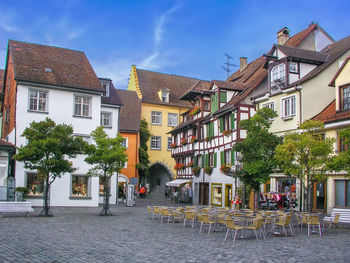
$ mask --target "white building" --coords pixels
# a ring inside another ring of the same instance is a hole
[[[48,117],[58,124],[63,123],[72,125],[76,136],[81,136],[85,141],[92,143],[90,136],[91,131],[102,124],[106,127],[106,131],[109,136],[116,136],[118,129],[118,122],[120,102],[119,98],[110,98],[111,95],[117,96],[115,92],[111,91],[110,80],[100,80],[106,87],[102,86],[84,53],[79,51],[43,45],[15,41],[9,40],[5,72],[4,91],[3,126],[2,137],[17,146],[26,145],[26,140],[21,135],[26,127],[33,121],[41,121]],[[86,176],[90,166],[84,162],[84,156],[79,156],[73,160],[73,166],[78,169],[73,174],[64,174],[61,178],[57,178],[51,186],[50,201],[50,206],[99,206],[99,178]],[[26,186],[29,191],[27,198],[35,206],[43,205],[42,194],[42,186],[36,178],[36,173],[30,170],[25,169],[22,162],[16,162],[15,172],[16,186]],[[111,204],[116,202],[116,175],[111,180]]]

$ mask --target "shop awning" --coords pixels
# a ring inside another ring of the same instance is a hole
[[[190,179],[175,179],[177,180],[170,181],[166,183],[166,186],[170,186],[177,187],[181,185],[182,184],[184,184],[191,181]]]

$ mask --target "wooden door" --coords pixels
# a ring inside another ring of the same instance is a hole
[[[312,211],[317,212],[321,212],[325,213],[327,210],[327,183],[326,181],[320,182],[313,181],[313,202]]]
[[[232,192],[232,185],[230,184],[226,184],[225,187],[225,207],[229,207],[231,208]]]
[[[200,189],[199,196],[199,204],[202,205],[208,205],[209,201],[209,183],[200,183],[199,185]]]

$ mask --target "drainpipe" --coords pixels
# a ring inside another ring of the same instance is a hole
[[[302,97],[301,88],[298,88],[297,86],[295,87],[296,91],[300,92],[299,93],[299,115],[300,113],[299,120],[299,126],[302,122]]]

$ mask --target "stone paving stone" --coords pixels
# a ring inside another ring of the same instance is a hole
[[[263,263],[276,262],[350,262],[350,229],[342,229],[330,234],[326,233],[321,237],[314,235],[307,237],[306,230],[297,232],[294,237],[267,237],[267,241],[257,241],[253,238],[248,240],[240,239],[233,243],[231,237],[225,242],[224,238],[225,232],[198,233],[199,229],[190,227],[182,228],[182,224],[161,223],[157,220],[152,220],[147,217],[146,205],[150,204],[155,205],[156,201],[151,199],[137,200],[137,207],[113,206],[111,209],[114,215],[110,217],[98,217],[99,208],[53,208],[54,217],[44,218],[33,216],[29,218],[18,216],[0,218],[0,262],[75,262],[150,262],[154,263],[163,262],[212,262],[259,262]],[[162,200],[161,205],[170,205],[170,201]],[[36,215],[40,212],[36,209]]]

